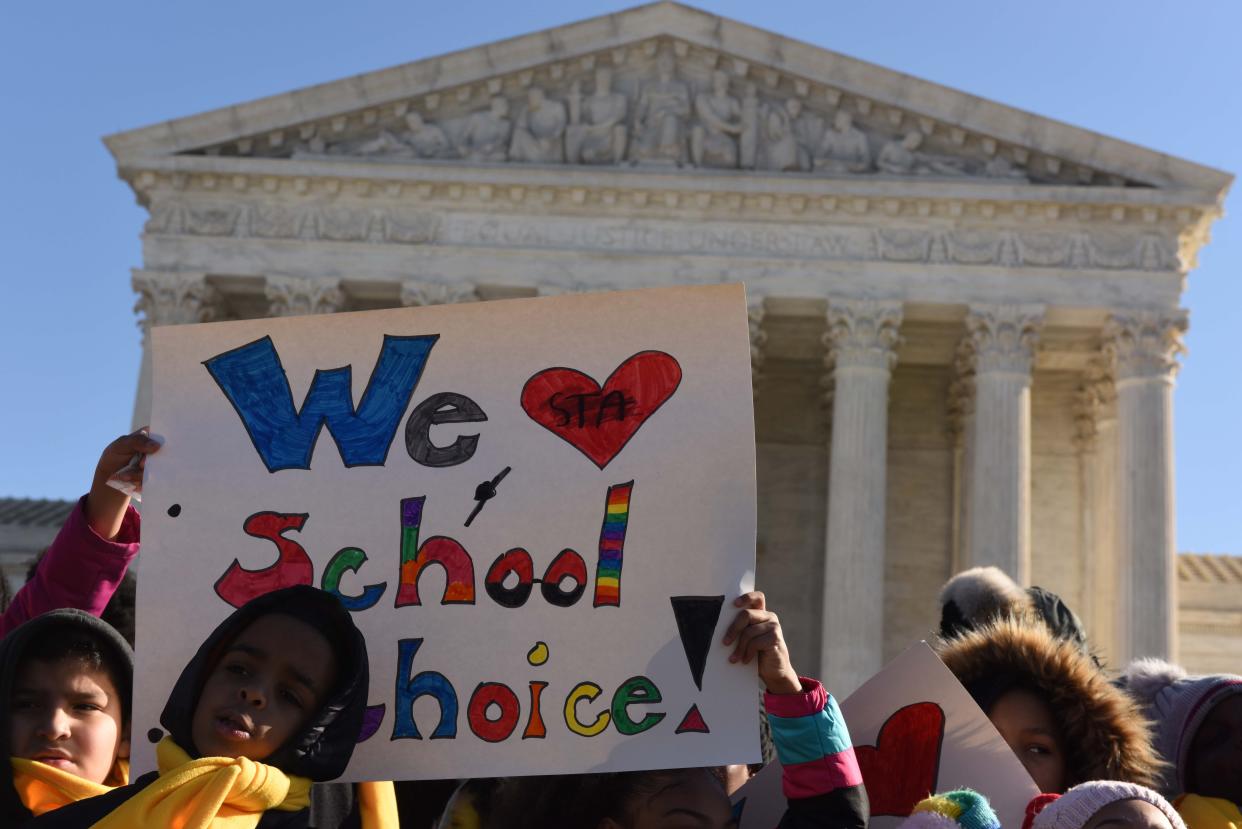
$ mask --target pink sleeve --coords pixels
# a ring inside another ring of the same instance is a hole
[[[115,540],[104,539],[89,526],[85,516],[85,495],[74,508],[38,566],[32,579],[22,587],[0,619],[0,637],[27,620],[49,611],[62,608],[76,608],[97,616],[101,614],[139,551],[140,517],[131,505],[128,509]]]

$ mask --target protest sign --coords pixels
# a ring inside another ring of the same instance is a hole
[[[841,704],[870,801],[870,826],[885,829],[897,826],[917,802],[931,794],[969,787],[986,796],[1004,826],[1021,826],[1027,804],[1039,791],[1017,757],[972,698],[924,641],[907,649]],[[740,814],[739,829],[774,829],[785,807],[779,762],[772,762],[733,795],[734,811]]]
[[[732,618],[731,599],[752,587],[755,533],[754,433],[746,304],[741,285],[587,295],[155,328],[153,433],[167,442],[147,466],[138,615],[138,661],[134,726],[137,769],[151,767],[152,748],[144,741],[181,669],[213,626],[251,597],[291,584],[311,584],[339,594],[368,640],[371,677],[368,724],[344,780],[414,779],[597,771],[754,761],[758,740],[733,724],[754,719],[755,669],[729,664],[720,639]]]

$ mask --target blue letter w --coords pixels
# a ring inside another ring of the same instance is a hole
[[[439,335],[401,337],[384,335],[383,347],[357,410],[352,401],[352,366],[316,371],[300,412],[295,410],[288,378],[269,336],[206,360],[205,365],[238,413],[254,445],[270,473],[291,468],[309,469],[311,456],[322,425],[326,423],[346,467],[383,465],[399,422],[418,383],[429,354]]]

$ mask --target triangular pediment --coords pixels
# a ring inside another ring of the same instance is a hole
[[[105,140],[122,168],[162,155],[202,155],[311,160],[361,160],[392,164],[567,164],[616,168],[742,169],[779,174],[849,177],[989,180],[1065,186],[1165,188],[1198,191],[1200,203],[1218,203],[1232,178],[1228,174],[956,91],[676,3],[662,2],[111,136]]]

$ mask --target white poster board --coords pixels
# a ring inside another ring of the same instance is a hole
[[[917,802],[930,794],[970,787],[986,796],[1003,826],[1021,826],[1027,804],[1039,791],[1015,754],[976,703],[924,641],[909,648],[853,693],[841,706],[872,806],[869,826],[884,829],[897,826]],[[779,762],[772,762],[733,795],[735,810],[741,813],[740,829],[774,829],[785,809]]]
[[[338,590],[367,638],[371,675],[368,725],[344,780],[413,779],[600,771],[754,761],[757,741],[731,725],[754,717],[755,669],[727,663],[728,649],[720,645],[734,596],[752,587],[755,535],[755,464],[749,339],[744,289],[738,285],[653,290],[155,328],[153,433],[166,444],[147,466],[138,606],[135,769],[153,768],[153,749],[142,737],[154,728],[173,682],[206,634],[248,597],[296,582]]]

